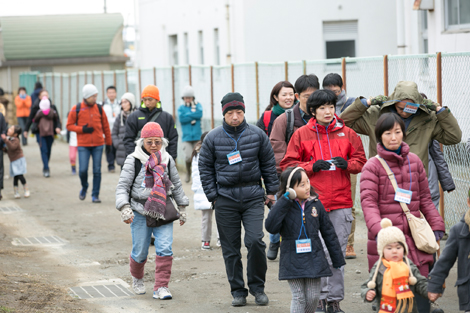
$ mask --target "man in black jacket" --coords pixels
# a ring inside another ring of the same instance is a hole
[[[156,122],[162,127],[165,137],[170,141],[166,151],[176,160],[177,155],[178,134],[172,115],[162,110],[159,93],[159,89],[153,85],[149,85],[143,89],[141,96],[142,103],[139,109],[130,114],[127,120],[125,136],[123,140],[127,155],[133,153],[135,148],[135,141],[140,138],[140,132],[145,124],[148,122]]]
[[[268,305],[268,298],[264,292],[267,263],[265,250],[266,246],[263,239],[264,204],[270,201],[274,201],[274,195],[279,187],[273,150],[267,136],[262,130],[255,126],[247,124],[244,118],[245,106],[242,96],[238,93],[228,93],[222,100],[222,109],[224,117],[223,125],[212,130],[205,138],[202,145],[199,158],[199,167],[201,182],[205,193],[209,201],[214,204],[217,225],[219,233],[226,270],[233,298],[232,306],[245,306],[248,292],[244,285],[243,272],[240,249],[241,245],[241,223],[243,223],[245,234],[244,242],[248,252],[247,272],[249,292],[254,295],[256,304],[261,305]],[[265,191],[260,183],[263,178],[268,200],[265,201]]]

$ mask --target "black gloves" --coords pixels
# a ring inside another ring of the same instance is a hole
[[[319,160],[315,162],[312,167],[313,172],[319,172],[321,170],[329,170],[331,165],[329,162],[323,160]]]
[[[84,125],[82,129],[83,129],[83,133],[91,133],[95,130],[94,129],[93,127],[88,127],[88,124],[87,124],[85,125]]]
[[[347,161],[344,158],[340,157],[333,157],[332,159],[334,164],[339,168],[345,170],[347,169],[348,165]]]

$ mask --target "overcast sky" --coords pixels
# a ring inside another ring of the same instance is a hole
[[[104,13],[104,0],[0,0],[0,16],[13,16],[36,15],[67,14]],[[134,21],[134,0],[106,0],[107,12],[110,13],[121,13],[124,18],[124,23],[133,25]]]

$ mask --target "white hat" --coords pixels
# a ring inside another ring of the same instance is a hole
[[[122,95],[121,100],[121,102],[124,98],[125,99],[129,101],[131,105],[131,109],[132,111],[135,107],[135,97],[132,93],[128,92],[126,92],[126,93]]]
[[[99,91],[98,91],[97,87],[92,84],[87,84],[83,87],[82,92],[83,98],[86,99],[96,94],[98,94]]]
[[[194,90],[191,86],[187,85],[189,86],[185,86],[183,90],[182,97],[194,97],[192,98],[196,97],[194,95]]]

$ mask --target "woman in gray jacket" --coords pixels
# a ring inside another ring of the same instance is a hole
[[[144,279],[144,266],[146,262],[152,233],[159,245],[155,245],[156,255],[155,260],[156,266],[153,298],[160,299],[172,299],[168,286],[171,274],[172,260],[173,224],[172,222],[156,227],[147,227],[147,220],[149,213],[146,203],[154,194],[146,183],[146,170],[145,165],[152,154],[162,153],[160,165],[164,168],[165,175],[159,175],[165,183],[169,177],[172,185],[166,192],[166,198],[174,198],[180,213],[179,221],[181,226],[186,222],[186,207],[190,202],[184,193],[175,162],[165,149],[168,145],[168,141],[164,138],[162,129],[158,123],[148,122],[141,131],[141,138],[136,143],[135,151],[127,157],[124,163],[116,190],[116,207],[121,213],[121,221],[131,225],[132,241],[132,251],[130,257],[130,270],[133,280],[133,288],[136,294],[145,294]],[[140,172],[136,173],[136,168],[140,168]]]
[[[121,98],[121,111],[116,118],[112,131],[112,139],[113,145],[116,151],[116,163],[121,166],[121,171],[123,166],[126,159],[127,154],[125,149],[123,140],[125,135],[126,129],[126,124],[127,118],[135,109],[135,97],[132,93],[126,92]]]

